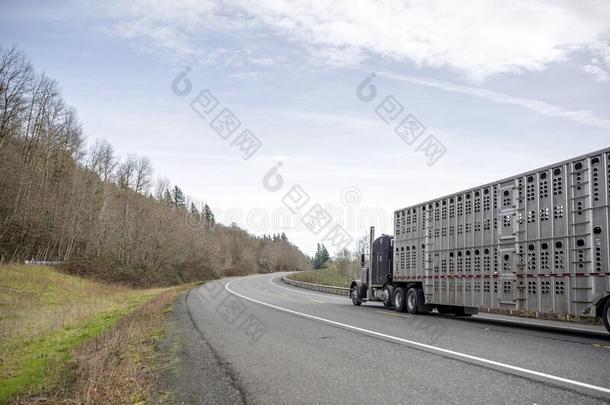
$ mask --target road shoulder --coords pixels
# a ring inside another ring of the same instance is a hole
[[[189,314],[187,303],[188,293],[184,293],[177,298],[173,310],[168,317],[166,326],[167,334],[160,345],[158,358],[159,370],[157,378],[157,387],[154,403],[199,404],[212,404],[221,403],[244,404],[244,396],[238,386],[228,365],[221,360],[204,338],[202,331],[198,330]]]

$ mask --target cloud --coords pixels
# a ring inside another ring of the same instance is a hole
[[[378,72],[378,75],[391,79],[439,89],[445,91],[460,93],[474,96],[497,103],[511,104],[522,107],[543,115],[562,118],[578,123],[592,126],[604,129],[610,129],[610,121],[606,119],[599,117],[590,111],[586,110],[567,110],[561,107],[543,101],[516,97],[493,91],[475,87],[467,86],[441,81],[404,75],[397,75],[389,73]]]
[[[610,82],[610,41],[599,41],[590,47],[592,51],[598,57],[591,58],[589,64],[581,65],[581,69],[586,73],[592,76],[595,81],[602,82]]]
[[[571,51],[587,47],[600,39],[610,35],[610,3],[601,1],[569,2],[546,1],[528,2],[483,1],[457,2],[449,0],[425,1],[358,1],[348,0],[336,1],[240,0],[237,4],[267,25],[310,44],[319,45],[322,52],[329,48],[336,50],[346,49],[350,55],[358,51],[368,52],[400,61],[408,61],[418,65],[436,68],[449,67],[460,71],[475,79],[482,79],[488,76],[501,73],[542,70],[552,63],[565,60]]]
[[[596,59],[593,59],[591,64],[581,66],[582,70],[593,77],[595,81],[602,82],[606,82],[610,81],[610,76],[607,71],[596,63]]]
[[[276,0],[237,0],[230,2],[211,0],[192,0],[169,4],[158,0],[138,0],[127,7],[123,4],[107,7],[117,19],[114,33],[128,38],[147,37],[159,46],[175,47],[178,52],[196,54],[201,47],[200,40],[211,32],[223,32],[250,38],[259,43],[265,37],[280,38],[299,45],[316,62],[324,61],[332,66],[352,66],[372,55],[425,67],[453,69],[475,80],[481,80],[493,75],[543,70],[554,63],[565,61],[573,51],[584,50],[594,57],[600,57],[603,51],[596,44],[610,39],[610,2],[602,0],[586,0],[577,2],[544,0],[515,2],[474,0],[468,2],[415,0],[411,1],[338,0],[334,1]],[[235,41],[236,49],[242,41]],[[242,57],[253,57],[245,52]]]
[[[229,75],[229,77],[238,81],[250,81],[255,80],[261,77],[261,73],[257,72],[240,72],[236,73],[233,73]]]

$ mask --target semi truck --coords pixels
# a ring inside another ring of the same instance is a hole
[[[371,227],[368,247],[361,257],[361,277],[351,283],[350,292],[352,303],[357,306],[366,301],[379,301],[397,311],[415,314],[437,311],[442,314],[471,317],[481,311],[529,317],[594,322],[600,318],[610,333],[610,250],[608,233],[610,229],[610,148],[602,150],[433,200],[396,210],[394,214],[394,235],[385,235],[375,238],[375,229]]]

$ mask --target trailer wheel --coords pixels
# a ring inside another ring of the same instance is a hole
[[[394,290],[393,286],[387,284],[384,288],[382,301],[384,306],[387,307],[392,307],[393,305],[393,294]]]
[[[362,304],[362,300],[359,293],[357,284],[356,286],[355,286],[351,289],[350,294],[353,306],[359,306]]]
[[[408,313],[413,314],[417,314],[418,312],[419,300],[418,290],[415,288],[410,288],[407,293],[406,300],[406,309]]]
[[[610,298],[608,298],[605,303],[602,314],[604,324],[608,331],[610,332]]]
[[[400,312],[405,312],[406,310],[406,299],[405,294],[406,296],[405,288],[401,287],[397,287],[394,291],[394,300],[393,298],[395,311]]]

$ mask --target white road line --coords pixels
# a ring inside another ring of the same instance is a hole
[[[235,279],[230,281],[224,286],[229,293],[251,302],[298,316],[314,320],[342,328],[369,335],[397,342],[413,347],[421,348],[434,353],[451,356],[455,358],[467,360],[492,366],[498,369],[512,371],[531,377],[536,377],[557,383],[561,383],[594,391],[599,393],[610,394],[610,389],[586,383],[544,373],[491,360],[454,351],[401,338],[339,322],[299,312],[264,302],[245,296],[234,291],[229,287]]]
[[[294,289],[281,286],[273,281],[273,277],[269,278],[269,283],[273,285],[282,289],[290,291],[296,293],[313,296],[316,296],[344,301],[348,300],[348,298],[347,297],[341,298],[337,296],[337,297],[334,296],[330,294],[323,294],[311,293],[304,291],[299,291]]]

